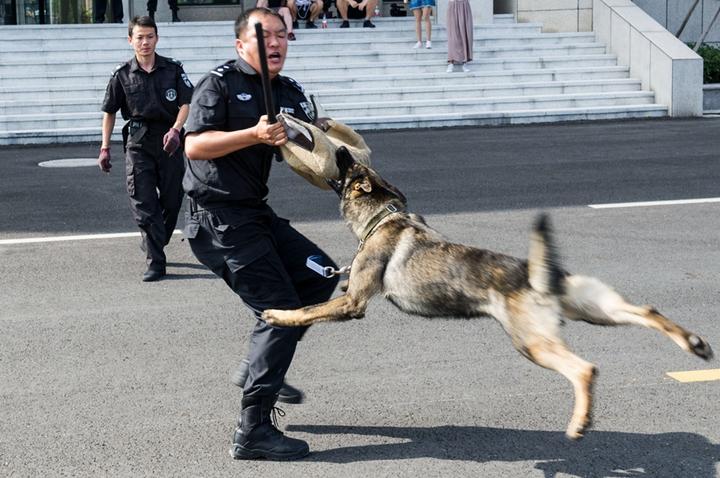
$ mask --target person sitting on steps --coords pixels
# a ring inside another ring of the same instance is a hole
[[[290,41],[295,41],[296,37],[293,31],[293,28],[297,28],[297,24],[293,20],[293,15],[287,0],[258,0],[256,6],[258,8],[267,8],[275,12],[281,16],[287,29],[287,39]]]
[[[314,22],[320,15],[323,11],[324,4],[322,0],[288,0],[288,7],[292,14],[294,28],[299,28],[298,23],[299,20],[305,20],[307,29],[313,29],[318,28]]]
[[[365,19],[363,23],[363,27],[368,28],[375,28],[375,25],[371,21],[375,9],[378,4],[378,0],[363,0],[359,2],[355,0],[336,0],[336,7],[343,21],[340,26],[340,28],[346,28],[350,27],[348,19]]]

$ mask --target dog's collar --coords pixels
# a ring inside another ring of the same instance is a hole
[[[375,230],[379,223],[385,218],[390,215],[401,211],[398,207],[393,204],[389,203],[384,206],[383,209],[370,219],[370,220],[363,229],[360,235],[361,239],[360,241],[359,248],[361,247],[372,234]]]

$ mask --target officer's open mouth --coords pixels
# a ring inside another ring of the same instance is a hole
[[[273,52],[268,55],[268,59],[271,60],[277,60],[281,59],[281,54],[278,52]]]

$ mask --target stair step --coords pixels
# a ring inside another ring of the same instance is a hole
[[[316,93],[324,98],[326,93],[335,94],[339,92],[350,98],[346,91],[348,87],[353,88],[353,95],[360,91],[382,92],[391,91],[414,91],[414,87],[421,84],[423,88],[444,88],[450,91],[454,89],[502,87],[507,89],[524,88],[524,84],[545,84],[558,85],[568,82],[581,82],[634,81],[627,79],[629,68],[614,66],[570,69],[503,70],[484,72],[455,73],[451,79],[444,71],[428,74],[406,74],[389,77],[385,76],[359,76],[349,80],[340,78],[303,81],[301,83],[309,93]],[[103,76],[102,80],[86,87],[74,84],[64,87],[54,82],[48,85],[0,88],[0,95],[4,98],[12,98],[12,100],[0,101],[0,107],[14,107],[19,104],[30,107],[38,106],[71,104],[74,98],[89,109],[98,110],[104,96],[107,76]]]
[[[434,40],[432,49],[422,48],[417,49],[411,48],[412,42],[404,41],[400,44],[392,44],[375,42],[361,45],[351,51],[347,51],[347,44],[338,43],[336,49],[324,44],[321,57],[315,48],[304,48],[287,56],[286,64],[309,63],[316,67],[320,64],[331,64],[339,62],[373,61],[378,60],[386,61],[404,58],[447,57],[447,40]],[[100,51],[89,49],[82,49],[31,55],[32,60],[28,61],[29,52],[12,51],[0,54],[0,73],[9,73],[19,68],[28,73],[34,73],[51,71],[58,66],[57,55],[61,54],[65,62],[81,61],[90,69],[113,69],[122,62],[117,60],[132,55],[127,49],[107,50]],[[525,55],[599,54],[607,52],[605,45],[595,42],[536,44],[530,45],[495,45],[474,47],[474,55],[479,58],[486,57],[506,57],[520,54]],[[235,51],[230,45],[221,46],[204,46],[199,56],[197,47],[174,47],[157,50],[161,55],[178,59],[187,67],[189,63],[199,60],[216,59],[218,64],[234,57]]]
[[[320,104],[334,103],[338,104],[355,102],[359,98],[369,98],[371,102],[390,101],[403,101],[421,98],[426,100],[433,99],[448,100],[462,98],[494,98],[514,96],[528,96],[590,93],[595,92],[618,92],[639,91],[641,87],[640,80],[624,79],[611,79],[607,80],[583,80],[532,82],[522,82],[511,84],[489,84],[485,83],[462,85],[426,85],[385,88],[354,88],[350,96],[346,90],[321,89],[314,91]],[[44,114],[57,113],[98,112],[102,97],[102,92],[98,91],[94,97],[68,97],[61,99],[33,98],[21,100],[0,101],[0,115]]]
[[[629,104],[652,104],[654,100],[654,93],[638,91],[632,92],[593,93],[526,96],[454,98],[450,100],[444,98],[440,99],[422,99],[400,100],[380,102],[344,103],[323,103],[323,107],[330,117],[338,117],[343,116],[356,117],[396,115],[410,115],[460,113],[467,111],[513,111],[517,110],[554,109],[577,107],[610,106]]]
[[[127,38],[127,26],[120,24],[94,24],[72,25],[24,25],[20,26],[6,25],[0,30],[0,42],[11,41],[22,42],[26,40],[34,41],[45,40],[49,43],[70,39],[75,40],[119,41]],[[351,21],[353,28],[343,29],[337,28],[339,22],[335,19],[329,20],[329,29],[312,29],[298,28],[296,33],[308,38],[325,38],[337,36],[350,39],[370,35],[377,38],[384,36],[394,36],[398,31],[415,32],[415,23],[413,18],[392,20],[388,18],[382,18],[375,21],[377,29],[354,28],[363,21]],[[216,22],[185,22],[177,24],[159,22],[160,42],[169,41],[176,37],[202,38],[219,36],[232,43],[234,36],[234,22],[228,21]],[[493,23],[491,24],[474,25],[473,34],[503,34],[522,31],[541,33],[542,23]],[[445,30],[444,21],[433,25],[434,30]]]
[[[528,110],[506,111],[476,112],[470,111],[459,114],[400,115],[367,117],[337,117],[336,119],[347,124],[360,131],[388,129],[445,127],[454,126],[489,126],[543,123],[567,121],[648,118],[663,117],[667,115],[667,107],[663,105],[649,104],[647,105],[632,105],[577,108],[563,108],[551,110]],[[99,142],[100,126],[94,127],[29,130],[0,131],[0,144],[42,144],[64,142]],[[120,137],[117,132],[113,137],[113,141],[118,141]]]
[[[352,103],[323,103],[323,107],[329,116],[338,118],[342,116],[352,117],[460,113],[467,111],[502,111],[569,108],[573,107],[610,106],[626,104],[651,104],[655,95],[651,92],[637,92],[623,92],[522,96],[483,98],[460,98],[446,99],[391,101]],[[15,128],[23,130],[28,129],[59,129],[75,127],[90,127],[100,122],[102,114],[99,110],[94,112],[40,113],[17,115],[5,115],[0,118],[0,131],[7,131]],[[118,124],[122,123],[118,117]]]
[[[544,123],[568,121],[621,119],[663,117],[667,115],[667,107],[663,105],[651,104],[649,105],[632,105],[579,108],[565,108],[553,110],[522,110],[506,112],[466,112],[460,115],[454,114],[403,115],[370,117],[338,117],[337,120],[345,123],[360,131],[368,130],[444,127],[455,126],[493,126]]]

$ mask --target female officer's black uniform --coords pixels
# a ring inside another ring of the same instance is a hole
[[[165,273],[166,258],[163,249],[168,243],[175,227],[183,199],[182,178],[184,169],[181,145],[171,156],[163,150],[163,137],[174,124],[181,106],[191,102],[193,88],[179,61],[156,54],[155,67],[149,74],[139,66],[135,57],[117,68],[108,84],[101,111],[112,114],[120,110],[123,118],[128,121],[123,128],[123,139],[126,152],[126,166],[127,186],[132,214],[143,234],[143,248],[146,252],[148,265],[147,277],[150,272]]]
[[[267,308],[292,309],[325,301],[330,297],[337,283],[336,279],[325,279],[305,266],[306,259],[312,255],[326,256],[318,247],[276,215],[266,202],[268,177],[276,149],[259,143],[213,160],[187,160],[183,186],[191,201],[184,232],[196,257],[227,283],[257,316]],[[262,451],[267,458],[281,458],[301,452],[299,441],[285,437],[278,439],[270,424],[270,412],[293,357],[297,342],[305,328],[275,328],[258,319],[250,339],[249,361],[250,372],[244,388],[241,417],[242,424],[235,433],[233,453],[236,458],[249,458],[238,445],[245,443]],[[233,131],[253,127],[266,112],[260,75],[241,58],[214,69],[199,81],[194,94],[186,127],[187,133],[198,133],[209,130]],[[306,121],[311,121],[315,113],[299,85],[289,78],[278,75],[271,82],[276,108]],[[266,448],[278,447],[266,453]],[[328,258],[327,265],[334,265]]]

